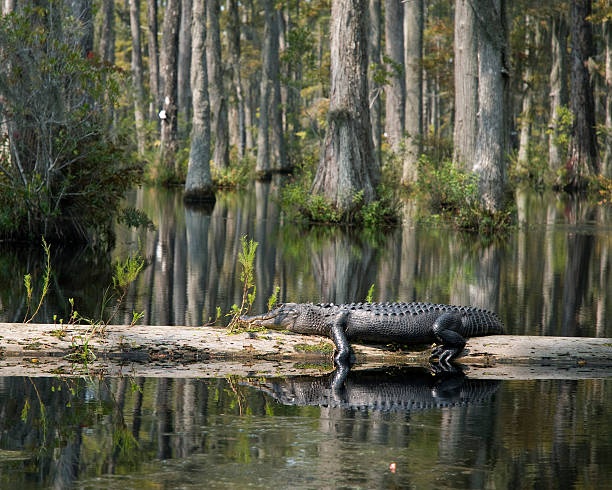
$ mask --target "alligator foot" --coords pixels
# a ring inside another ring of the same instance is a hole
[[[457,368],[452,364],[453,359],[459,355],[463,349],[463,347],[450,347],[443,345],[434,347],[429,358],[429,362],[434,366],[434,360],[437,368],[447,372],[451,372],[456,371]]]

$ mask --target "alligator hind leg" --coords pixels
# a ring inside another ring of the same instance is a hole
[[[335,345],[336,351],[334,358],[334,362],[336,366],[343,366],[350,367],[352,359],[352,352],[350,344],[345,334],[347,319],[349,313],[348,311],[344,311],[336,315],[331,326],[331,339]]]
[[[450,366],[450,362],[462,352],[466,344],[466,339],[455,330],[462,326],[461,320],[462,316],[460,312],[446,312],[436,319],[432,328],[434,335],[441,345],[433,349],[430,359],[437,357],[440,365],[446,366]]]

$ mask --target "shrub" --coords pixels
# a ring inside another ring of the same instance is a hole
[[[118,93],[119,74],[113,67],[97,61],[90,53],[83,53],[81,45],[82,26],[61,7],[62,2],[50,1],[46,7],[28,7],[0,18],[0,151],[0,237],[14,239],[40,239],[41,234],[51,239],[92,241],[96,233],[109,232],[113,214],[123,193],[140,178],[141,168],[126,163],[124,150],[107,138],[109,114]]]

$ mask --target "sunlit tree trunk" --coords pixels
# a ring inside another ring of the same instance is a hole
[[[141,157],[144,153],[146,143],[145,138],[144,122],[145,118],[144,95],[143,69],[141,51],[140,24],[140,0],[130,0],[130,25],[132,44],[131,66],[133,94],[134,100],[134,109],[136,136],[138,153]]]
[[[184,192],[184,200],[190,202],[215,201],[210,168],[210,114],[208,94],[208,87],[206,37],[206,12],[204,4],[205,0],[194,0],[191,31],[192,45],[191,83],[192,91],[192,121],[190,154]]]
[[[577,190],[585,187],[590,177],[598,173],[599,169],[598,153],[595,126],[595,118],[593,89],[588,68],[589,63],[594,52],[593,46],[592,27],[589,17],[591,13],[591,0],[572,0],[570,12],[571,50],[571,80],[570,103],[574,119],[569,145],[568,160],[566,165],[567,175],[562,179],[561,184],[563,188],[569,191]]]
[[[605,150],[602,162],[602,175],[608,178],[612,178],[612,20],[608,19],[604,24],[605,60],[605,127],[604,146]]]
[[[160,87],[159,55],[158,36],[158,28],[157,13],[158,15],[157,0],[147,2],[148,39],[149,84],[150,95],[149,112],[149,120],[157,120],[161,100]]]
[[[470,0],[455,0],[454,48],[455,111],[453,145],[453,161],[467,168],[471,168],[474,161],[475,146],[477,130],[476,119],[478,104],[478,57],[477,53],[478,41],[475,15]]]
[[[385,134],[391,148],[394,152],[398,152],[403,138],[405,99],[405,81],[403,19],[403,9],[400,0],[386,0],[385,5],[385,49],[387,77],[387,83],[385,87]]]
[[[246,139],[245,110],[240,63],[241,50],[240,43],[240,25],[238,0],[229,0],[229,22],[227,31],[230,62],[232,77],[232,84],[231,88],[233,96],[230,100],[230,111],[233,115],[229,118],[230,124],[230,141],[238,149],[238,156],[241,160],[245,155]]]
[[[191,58],[192,54],[191,43],[192,0],[181,0],[181,10],[179,34],[178,66],[177,75],[177,110],[181,117],[181,123],[184,124],[188,121],[191,115],[191,89],[190,85],[191,67]],[[180,130],[182,136],[185,132],[185,128],[181,126]]]
[[[365,0],[332,0],[331,29],[331,86],[327,132],[312,190],[314,194],[322,195],[342,213],[348,215],[355,205],[354,199],[357,192],[363,191],[363,202],[368,203],[376,199],[376,186],[379,180],[380,168],[373,165],[375,161],[373,152],[367,91],[367,39],[365,30],[366,4]]]
[[[508,134],[508,78],[509,72],[507,56],[507,30],[505,8],[505,0],[490,0],[472,5],[480,10],[476,11],[478,28],[478,118],[475,154],[472,169],[478,176],[480,202],[488,212],[495,212],[502,209],[506,182],[506,166]]]
[[[413,0],[404,3],[405,66],[406,97],[405,102],[405,151],[403,163],[402,180],[402,185],[409,185],[417,181],[417,164],[421,151],[421,145],[423,134],[422,116],[423,112],[423,83],[422,62],[424,18],[424,0]]]
[[[565,13],[559,12],[554,14],[551,20],[551,53],[552,59],[550,75],[550,109],[548,133],[549,133],[549,168],[555,173],[560,167],[564,158],[562,146],[559,139],[560,137],[559,120],[561,108],[567,107],[568,101],[567,72],[567,43],[568,29],[565,17]]]
[[[16,6],[17,0],[3,0],[2,5],[2,14],[5,15],[10,13],[14,11]]]
[[[369,34],[368,39],[368,73],[369,95],[370,116],[372,131],[373,144],[377,165],[381,166],[382,113],[381,93],[382,89],[379,82],[375,80],[375,76],[380,67],[381,59],[381,0],[369,0],[368,7],[368,30]]]
[[[164,88],[163,92],[164,96],[161,115],[160,168],[163,172],[162,179],[174,178],[178,170],[176,155],[178,147],[177,95],[178,55],[178,49],[180,17],[180,0],[168,0],[164,17],[162,37],[161,72]]]
[[[207,49],[207,55],[211,117],[211,131],[214,144],[212,163],[219,169],[226,169],[229,163],[228,102],[223,83],[219,18],[219,0],[207,0],[208,27],[206,43]]]

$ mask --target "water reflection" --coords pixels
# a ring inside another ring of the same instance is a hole
[[[328,378],[298,378],[257,380],[231,379],[112,378],[0,378],[0,488],[203,488],[285,487],[306,488],[353,486],[364,488],[388,488],[394,486],[473,488],[493,487],[516,488],[606,487],[611,475],[612,438],[608,437],[612,416],[607,408],[612,402],[612,384],[609,379],[488,382],[466,378],[429,379],[417,371],[384,373],[352,373],[344,382],[348,393],[342,405],[313,406],[331,385]],[[357,410],[356,398],[371,401],[377,391],[405,401],[401,410]],[[308,405],[287,405],[277,401],[293,389],[292,403],[307,401]],[[264,392],[274,386],[271,396]],[[395,462],[395,473],[388,468]]]
[[[274,379],[256,380],[250,384],[285,405],[314,406],[378,412],[409,411],[462,406],[490,401],[499,386],[500,382],[496,380],[470,379],[461,372],[448,373],[433,375],[429,370],[413,367],[370,370],[350,370],[346,368],[339,368],[328,376],[308,376]]]
[[[281,301],[348,302],[364,300],[370,287],[374,284],[374,299],[381,301],[424,301],[477,305],[499,312],[510,334],[612,336],[612,324],[606,321],[612,314],[612,260],[608,252],[612,239],[611,209],[570,199],[526,193],[518,193],[519,228],[509,236],[483,245],[477,237],[444,227],[419,224],[410,216],[411,203],[406,203],[407,215],[401,228],[386,234],[370,234],[356,230],[319,227],[304,229],[287,222],[278,205],[279,181],[255,184],[248,191],[219,194],[213,210],[184,207],[179,191],[145,188],[133,191],[128,197],[129,204],[145,211],[156,225],[156,231],[131,230],[117,226],[117,246],[111,254],[94,257],[91,251],[53,249],[54,282],[50,300],[36,320],[53,321],[53,315],[66,318],[69,312],[68,298],[74,297],[79,312],[86,316],[97,316],[104,289],[110,283],[111,262],[140,248],[150,262],[131,289],[117,322],[129,323],[133,311],[145,311],[144,324],[199,325],[215,317],[218,307],[225,313],[242,298],[238,257],[241,237],[246,235],[259,243],[256,261],[257,298],[253,309],[257,312],[267,309],[267,299],[278,285]],[[30,271],[35,278],[41,275],[43,253],[38,247],[29,252],[0,249],[0,294],[2,321],[21,321],[25,312],[23,274]]]

